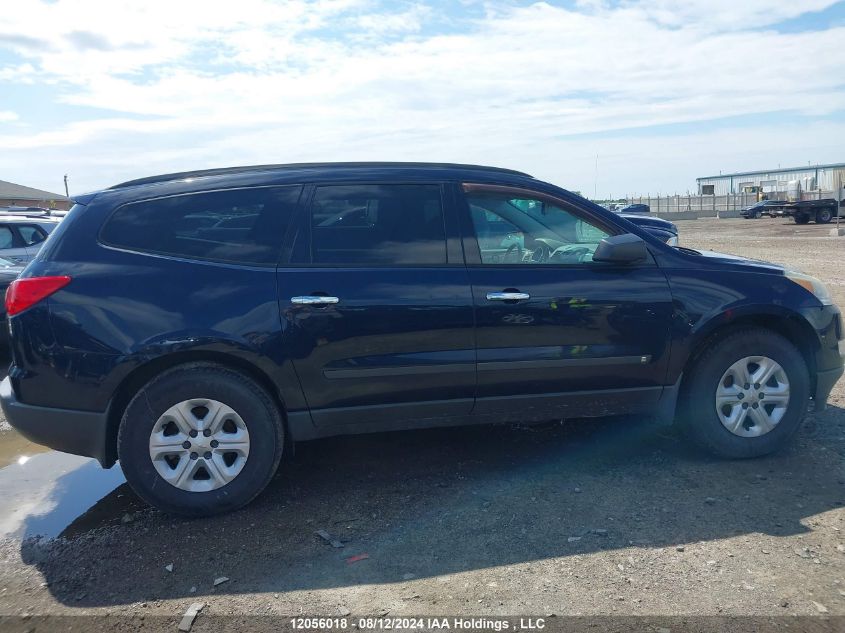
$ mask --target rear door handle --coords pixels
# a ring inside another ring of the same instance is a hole
[[[324,305],[337,304],[339,301],[339,297],[316,295],[307,295],[303,296],[295,296],[290,299],[293,304],[306,305]]]
[[[531,298],[528,293],[518,292],[491,292],[486,295],[487,300],[492,301],[526,300]]]

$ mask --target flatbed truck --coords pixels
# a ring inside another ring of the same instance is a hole
[[[825,224],[831,222],[841,210],[837,199],[827,198],[825,199],[794,201],[795,202],[783,201],[782,205],[778,204],[774,204],[769,207],[769,211],[785,216],[791,216],[797,224],[807,224],[812,220],[819,224]]]

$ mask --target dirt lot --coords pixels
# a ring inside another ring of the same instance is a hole
[[[751,461],[723,462],[688,449],[671,429],[650,420],[627,418],[571,422],[532,428],[468,428],[332,439],[299,446],[265,494],[242,512],[208,520],[178,521],[143,506],[120,479],[119,468],[106,474],[87,461],[41,452],[5,432],[0,479],[6,505],[0,508],[0,528],[8,535],[0,547],[0,614],[111,614],[109,621],[131,626],[119,616],[138,615],[131,628],[175,630],[180,616],[192,601],[206,604],[193,630],[220,629],[214,615],[280,614],[361,615],[475,614],[480,615],[845,615],[845,388],[837,385],[827,411],[811,416],[794,445],[782,454]],[[845,305],[845,282],[841,275],[845,238],[828,238],[829,227],[764,219],[679,221],[683,244],[790,264],[826,280],[840,305]],[[314,534],[324,529],[343,544],[337,548]]]

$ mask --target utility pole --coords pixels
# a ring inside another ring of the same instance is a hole
[[[597,185],[598,163],[598,154],[596,154],[595,164],[594,185],[594,200],[598,199],[597,198]]]
[[[64,185],[66,194],[66,198],[67,196],[69,199],[68,180],[68,176],[66,173],[64,176]]]

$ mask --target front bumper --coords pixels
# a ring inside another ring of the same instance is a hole
[[[0,384],[0,404],[8,422],[26,438],[38,444],[45,445],[58,451],[96,458],[105,469],[111,467],[115,461],[107,456],[106,443],[108,423],[106,413],[90,412],[28,405],[20,402],[16,399],[10,380],[7,376]]]
[[[814,395],[814,411],[825,411],[827,399],[832,389],[836,383],[842,376],[845,371],[845,340],[838,340],[838,347],[840,360],[839,366],[826,370],[818,370],[816,373],[816,387]]]
[[[825,410],[828,397],[833,387],[843,374],[845,368],[840,367],[832,370],[822,371],[817,372],[816,383],[816,388],[814,396],[814,411],[821,411]]]

